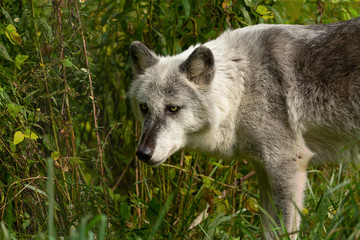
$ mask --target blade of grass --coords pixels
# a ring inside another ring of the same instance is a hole
[[[106,234],[107,218],[104,214],[103,216],[102,214],[101,219],[99,230],[98,239],[101,240],[105,240]]]
[[[54,179],[53,181],[54,173],[53,160],[50,156],[47,160],[48,175],[47,184],[47,192],[46,190],[48,197],[48,236],[50,240],[54,240],[56,239],[56,235],[54,221],[54,201],[55,203],[54,196]]]
[[[154,237],[157,231],[159,230],[161,223],[163,220],[165,216],[169,209],[170,204],[172,203],[175,195],[176,195],[175,192],[172,192],[167,199],[165,205],[161,208],[159,216],[158,216],[154,225],[151,232],[149,240],[150,239],[154,239]]]
[[[5,240],[9,240],[11,239],[10,234],[5,225],[2,221],[1,223],[1,236],[0,234],[1,239]]]

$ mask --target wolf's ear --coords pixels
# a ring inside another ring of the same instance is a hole
[[[179,67],[180,72],[185,73],[190,81],[192,81],[197,84],[201,84],[205,85],[209,84],[212,79],[214,72],[214,57],[212,51],[208,48],[204,46],[199,46],[201,47],[196,48],[186,60],[186,61],[182,63]]]
[[[157,63],[158,59],[155,53],[147,48],[145,45],[138,41],[135,41],[131,43],[130,48],[130,53],[132,60],[132,66],[134,74],[142,74],[145,70],[147,68]]]

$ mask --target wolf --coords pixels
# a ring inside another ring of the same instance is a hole
[[[261,214],[264,230],[263,238],[274,239],[281,234],[288,234],[292,240],[297,238],[301,218],[299,212],[303,206],[307,165],[356,161],[359,157],[360,117],[360,17],[349,21],[318,25],[287,25],[263,24],[225,31],[216,39],[202,44],[198,44],[175,56],[158,56],[139,41],[132,42],[130,49],[134,79],[130,87],[129,96],[133,111],[142,124],[142,133],[136,154],[139,159],[152,166],[159,166],[172,154],[183,148],[200,152],[224,159],[248,159],[255,169],[260,191],[260,204],[267,214]],[[283,223],[286,228],[285,232],[268,230],[278,227]]]

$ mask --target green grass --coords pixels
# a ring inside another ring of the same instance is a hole
[[[229,167],[216,164],[210,176],[218,175],[217,180],[212,178],[204,181],[195,170],[195,163],[188,167],[193,170],[191,174],[182,172],[182,188],[169,189],[165,186],[163,199],[160,194],[155,198],[155,191],[162,191],[155,188],[149,191],[153,194],[153,198],[147,202],[140,198],[133,207],[133,216],[130,209],[125,207],[120,207],[120,214],[124,215],[123,221],[115,216],[120,221],[116,226],[108,225],[106,215],[91,216],[79,216],[79,222],[70,226],[68,237],[59,235],[55,238],[55,218],[53,213],[56,209],[57,204],[52,192],[53,191],[51,158],[49,158],[47,186],[48,205],[47,226],[44,232],[34,235],[37,239],[57,239],[61,237],[73,239],[96,239],[114,239],[193,239],[197,238],[212,239],[257,239],[261,233],[258,209],[247,202],[251,194],[254,201],[258,200],[255,176],[244,182],[242,187],[244,191],[234,194],[230,193],[223,199],[218,199],[223,190],[228,190],[227,184],[224,178],[235,166]],[[308,186],[303,217],[300,234],[301,239],[358,239],[360,235],[360,205],[359,166],[351,165],[313,169],[308,170]],[[2,222],[0,239],[24,239],[24,235],[16,234],[11,227]],[[191,222],[207,208],[209,215],[190,230]],[[168,166],[156,169],[153,174],[158,177],[159,172],[165,173],[165,182],[169,176],[169,171],[174,169]],[[163,181],[161,175],[158,180],[148,184],[155,186]],[[140,208],[141,218],[136,215],[136,208]],[[173,185],[180,184],[177,180]],[[144,180],[141,184],[146,185]],[[79,202],[78,205],[84,204]]]
[[[325,239],[358,239],[360,236],[360,189],[359,183],[360,179],[359,172],[359,166],[352,164],[336,167],[329,167],[325,169],[315,170],[309,170],[309,184],[307,193],[306,206],[309,213],[304,216],[302,235],[310,239],[314,239],[318,238]]]
[[[162,166],[155,169],[135,160],[134,152],[140,133],[139,125],[134,119],[126,97],[132,76],[128,52],[130,41],[140,40],[159,54],[178,53],[193,44],[215,38],[229,27],[235,28],[260,23],[306,24],[335,22],[356,17],[360,14],[360,2],[326,1],[318,6],[315,1],[289,3],[281,1],[223,1],[209,0],[193,1],[183,0],[167,1],[163,0],[149,1],[141,0],[61,1],[33,0],[0,0],[0,232],[0,239],[96,239],[151,239],[258,239],[261,234],[256,176],[247,177],[240,187],[234,185],[234,181],[250,175],[252,168],[244,162],[227,162],[191,152],[178,153]],[[309,169],[309,181],[300,236],[304,239],[359,239],[360,166],[350,165]]]

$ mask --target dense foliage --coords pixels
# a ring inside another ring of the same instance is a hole
[[[263,0],[198,0],[143,0],[1,0],[0,6],[0,239],[95,239],[182,239],[257,239],[261,232],[256,181],[247,162],[225,162],[196,153],[183,151],[173,156],[167,164],[156,169],[150,168],[136,160],[134,154],[140,130],[130,111],[126,98],[131,79],[131,72],[128,51],[131,41],[140,40],[159,54],[176,54],[193,44],[215,38],[227,28],[237,28],[259,23],[304,24],[327,23],[350,19],[360,15],[360,1],[312,0],[283,1]],[[359,167],[352,165],[309,170],[308,198],[303,210],[304,220],[300,234],[305,239],[356,239],[360,237],[360,206]],[[240,180],[240,186],[236,186],[236,179]]]

